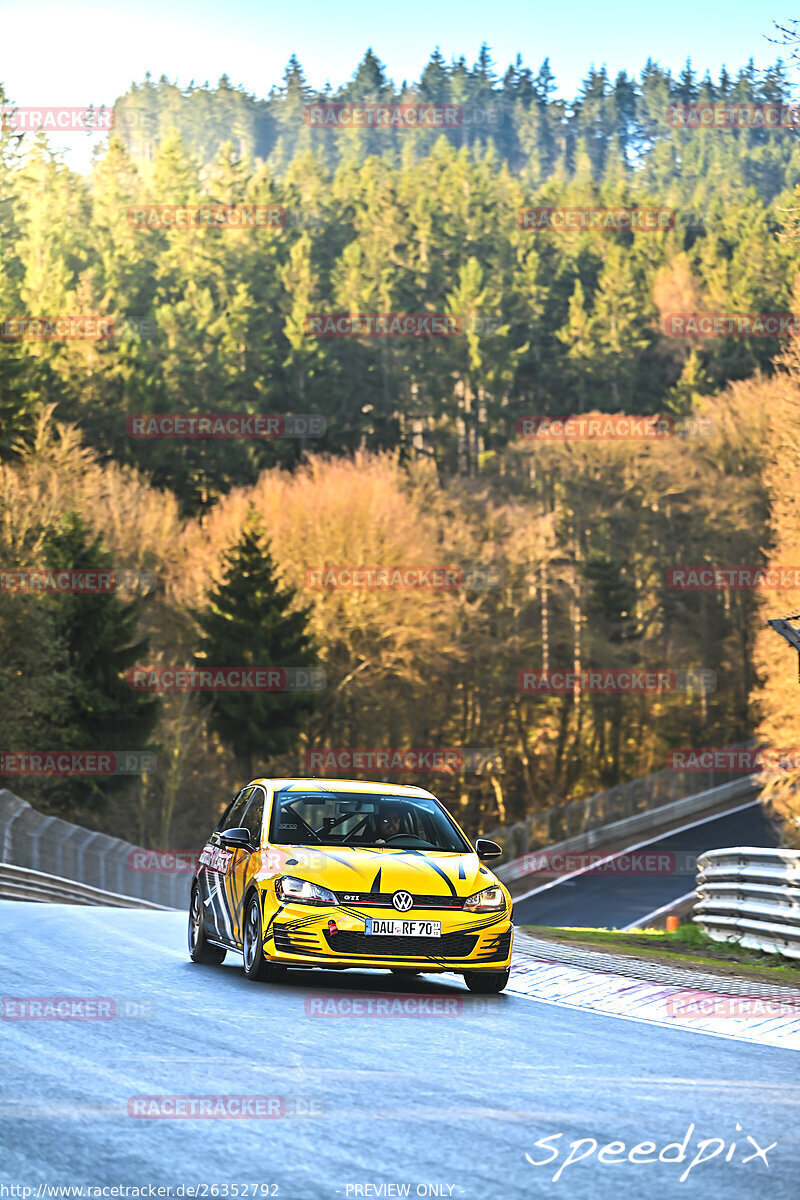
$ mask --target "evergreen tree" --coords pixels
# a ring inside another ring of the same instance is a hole
[[[200,636],[195,661],[197,668],[247,667],[252,668],[295,668],[313,666],[313,647],[308,632],[309,610],[295,607],[295,591],[279,586],[275,565],[261,524],[251,508],[237,543],[227,553],[222,581],[210,595],[206,607],[195,615]],[[315,695],[311,691],[285,691],[207,692],[211,728],[234,752],[243,774],[250,778],[295,742],[315,704]]]
[[[124,602],[116,591],[48,597],[54,612],[55,625],[64,646],[70,677],[63,722],[65,744],[54,749],[119,752],[149,749],[160,706],[158,698],[132,690],[126,678],[127,671],[142,660],[148,650],[148,641],[137,637],[140,601]],[[58,524],[45,532],[43,546],[46,563],[54,570],[71,569],[93,571],[111,570],[115,565],[98,538],[89,536],[79,515],[67,511]],[[57,800],[70,811],[103,808],[111,796],[131,780],[123,774],[109,777],[67,778],[59,782]]]

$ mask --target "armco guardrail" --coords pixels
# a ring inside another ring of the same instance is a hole
[[[24,900],[40,902],[132,908],[162,909],[166,907],[136,897],[124,896],[91,887],[74,880],[65,879],[0,862],[0,899]]]
[[[72,880],[103,893],[138,899],[166,908],[188,909],[192,871],[186,869],[186,862],[175,865],[174,869],[154,870],[139,868],[137,854],[140,849],[126,842],[38,812],[28,803],[4,788],[0,793],[0,863],[24,868],[63,880]],[[158,856],[147,855],[145,868]]]
[[[800,958],[800,851],[755,847],[736,847],[707,851],[698,860],[698,900],[693,920],[715,940],[733,940],[746,947],[781,953],[792,958]]]
[[[581,854],[603,845],[623,845],[708,813],[724,805],[742,803],[757,797],[761,786],[758,776],[748,775],[666,804],[655,807],[600,827],[595,827],[559,843],[543,848],[531,849],[513,860],[493,869],[507,885],[537,873],[536,865],[546,851],[548,856]]]
[[[741,779],[741,773],[719,770],[696,771],[664,769],[651,775],[637,778],[582,800],[574,801],[533,814],[523,821],[497,828],[484,834],[501,845],[504,853],[500,862],[508,863],[526,851],[561,843],[588,832],[672,804],[677,801]],[[753,744],[749,742],[724,748],[728,750],[745,749]]]

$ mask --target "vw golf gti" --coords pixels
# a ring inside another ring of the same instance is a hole
[[[290,968],[385,968],[402,975],[432,972],[459,972],[472,992],[499,992],[507,985],[512,947],[512,901],[507,889],[483,863],[502,854],[496,843],[478,838],[474,848],[438,799],[423,788],[362,781],[299,779],[255,779],[234,797],[201,853],[192,884],[188,933],[190,958],[197,963],[220,964],[229,950],[243,953],[245,973],[253,980],[276,981]]]

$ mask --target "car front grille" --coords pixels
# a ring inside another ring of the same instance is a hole
[[[325,936],[328,946],[334,953],[349,957],[358,956],[400,958],[456,958],[467,957],[473,950],[477,941],[477,936],[461,933],[450,933],[437,938],[372,935],[357,932],[341,931],[332,935],[326,931]]]
[[[392,908],[392,898],[395,893],[367,892],[362,893],[346,892],[335,893],[339,902],[344,905],[351,905],[373,907],[385,907]],[[414,909],[423,908],[462,909],[464,904],[466,897],[438,895],[413,895],[413,905]]]

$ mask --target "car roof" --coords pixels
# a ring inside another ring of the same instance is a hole
[[[340,791],[402,796],[429,796],[435,798],[432,793],[418,786],[372,781],[309,777],[305,778],[295,777],[293,778],[260,778],[252,780],[251,784],[265,784],[277,790],[296,788],[306,791],[318,790],[332,792]]]

